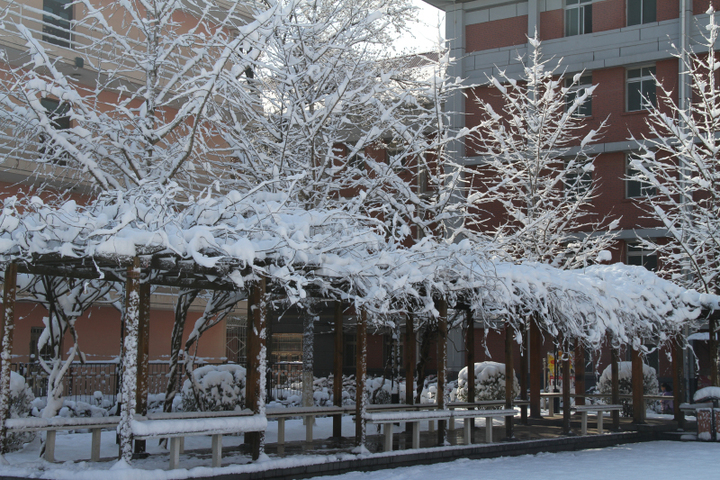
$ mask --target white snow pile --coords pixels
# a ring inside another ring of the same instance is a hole
[[[183,411],[239,411],[244,408],[245,402],[246,368],[232,363],[222,365],[208,365],[195,369],[192,373],[192,381],[188,378],[184,383],[182,391],[182,405]]]
[[[618,377],[619,389],[621,394],[628,394],[632,393],[632,362],[618,362]],[[643,364],[643,395],[657,395],[659,389],[656,370],[648,365]],[[612,377],[611,366],[607,366],[602,373],[598,381],[597,386],[598,391],[603,394],[612,394]]]
[[[711,400],[720,400],[720,387],[715,387],[711,386],[702,388],[696,391],[693,397],[693,402],[701,402]]]
[[[468,371],[467,366],[460,370],[458,377],[458,387],[456,397],[458,401],[465,402],[492,400],[505,400],[506,376],[505,364],[489,361],[474,363],[475,387],[474,399],[469,397],[468,392]],[[513,397],[517,397],[520,393],[520,386],[516,376],[513,374]]]

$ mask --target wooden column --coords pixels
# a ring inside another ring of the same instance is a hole
[[[585,351],[584,346],[580,340],[576,340],[574,352],[575,362],[575,405],[585,405],[585,394],[586,390],[585,385],[585,376],[586,372],[585,367]]]
[[[446,409],[445,394],[446,382],[448,325],[447,324],[447,302],[443,299],[436,301],[436,307],[439,313],[438,324],[437,353],[437,406],[438,410],[442,410]],[[444,420],[438,420],[438,445],[444,445],[447,441],[447,422]]]
[[[138,364],[136,400],[136,413],[143,416],[147,415],[147,403],[149,391],[149,331],[150,309],[150,290],[151,286],[148,280],[140,284],[139,291],[140,296],[138,326],[138,345],[137,352]],[[136,457],[144,457],[146,450],[146,440],[134,440],[134,453]]]
[[[542,336],[539,327],[534,317],[530,319],[529,333],[530,337],[529,366],[530,402],[530,416],[533,418],[541,418],[541,397],[540,395],[542,387],[543,369],[542,356]]]
[[[343,329],[343,307],[342,302],[336,300],[334,314],[334,327],[335,331],[333,375],[334,375],[333,384],[333,402],[335,406],[342,406],[343,368],[343,350],[344,346]],[[340,439],[342,436],[342,415],[335,415],[333,418],[333,437]]]
[[[640,349],[640,347],[636,348],[633,348],[631,352],[632,368],[632,386],[633,408],[633,419],[634,423],[639,424],[645,423],[645,411],[646,413],[645,402],[643,396],[643,361]]]
[[[0,456],[9,452],[7,441],[7,429],[4,421],[10,417],[9,406],[11,365],[14,332],[15,312],[15,303],[17,287],[17,263],[11,262],[6,267],[5,271],[3,301],[3,314],[1,335],[0,360]],[[5,460],[1,456],[0,460]]]
[[[685,428],[685,418],[684,413],[680,408],[680,404],[684,401],[685,395],[684,389],[685,385],[683,371],[684,373],[684,356],[683,347],[684,341],[682,335],[678,334],[672,342],[673,398],[674,416],[674,420],[678,422],[678,426],[681,430]]]
[[[475,356],[475,329],[474,320],[471,309],[467,308],[466,313],[467,332],[466,335],[466,357],[467,379],[467,385],[468,393],[467,402],[475,402],[475,376],[474,372]],[[470,443],[473,442],[472,436],[475,428],[475,420],[473,417],[470,421]]]
[[[616,405],[620,403],[619,380],[619,352],[617,348],[611,346],[611,403]],[[611,413],[612,417],[612,426],[613,430],[619,430],[619,421],[620,411],[614,411]]]
[[[505,408],[509,409],[513,408],[513,389],[514,377],[513,354],[514,330],[512,326],[508,323],[505,330],[505,368],[506,374],[505,397]],[[513,425],[513,417],[505,417],[506,439],[509,440],[514,438]]]
[[[415,391],[414,384],[416,361],[416,334],[414,328],[414,321],[412,315],[408,314],[406,315],[405,338],[405,366],[406,388],[406,397],[405,402],[408,406],[414,404],[414,395]]]
[[[247,341],[246,406],[256,414],[264,414],[265,408],[265,373],[266,361],[265,357],[266,347],[266,307],[265,302],[266,278],[262,277],[251,285],[248,298],[248,311],[246,331]],[[245,436],[245,442],[250,446],[253,460],[257,460],[264,452],[264,432],[247,432]]]
[[[367,315],[365,311],[361,311],[357,321],[356,336],[356,446],[364,447],[366,436],[365,414],[368,400],[365,390],[367,369]]]
[[[524,402],[528,400],[528,332],[527,325],[525,325],[521,332],[522,340],[522,344],[520,348],[520,391],[521,389],[520,397],[524,404],[521,407],[521,424],[528,425],[528,409]]]
[[[571,417],[571,370],[569,354],[570,348],[570,341],[565,340],[563,350],[563,358],[562,362],[563,374],[563,384],[562,388],[563,404],[563,432],[566,436],[571,433],[570,423]]]
[[[118,428],[120,435],[120,457],[128,463],[132,461],[133,449],[133,438],[131,424],[136,412],[138,364],[138,354],[139,340],[138,331],[140,316],[140,259],[136,257],[133,261],[133,265],[129,266],[127,272],[124,320],[125,328],[124,343],[122,391],[121,419]]]
[[[716,313],[712,313],[708,319],[709,337],[709,341],[708,345],[710,358],[710,369],[709,378],[711,386],[720,386],[718,375],[718,354],[717,331],[716,333],[717,325]]]

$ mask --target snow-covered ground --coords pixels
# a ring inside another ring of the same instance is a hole
[[[446,464],[407,468],[371,473],[352,473],[335,477],[322,477],[349,480],[409,479],[420,474],[421,467],[423,476],[434,475],[439,479],[447,478],[448,466],[452,468],[454,478],[516,478],[522,473],[534,472],[534,479],[546,478],[555,480],[568,479],[598,478],[598,472],[603,472],[603,477],[629,478],[633,475],[652,471],[653,478],[685,478],[691,471],[712,479],[717,472],[717,459],[720,454],[720,443],[712,444],[697,442],[655,442],[651,443],[567,453],[538,455],[477,461],[462,460]],[[6,455],[9,465],[0,465],[0,475],[75,480],[95,480],[101,477],[105,480],[165,480],[244,472],[329,462],[358,457],[349,453],[333,455],[294,455],[283,458],[273,455],[262,462],[251,464],[248,456],[226,450],[243,442],[241,436],[223,436],[224,455],[222,468],[210,469],[209,452],[197,457],[193,450],[211,448],[210,437],[187,437],[185,444],[186,453],[180,456],[180,469],[168,471],[168,453],[154,441],[148,441],[149,458],[134,461],[132,469],[116,460],[118,451],[114,432],[107,431],[102,434],[101,456],[108,461],[89,463],[91,434],[87,433],[58,433],[55,456],[58,462],[51,464],[39,458],[39,445],[37,441],[28,445],[23,450]],[[300,420],[288,420],[286,424],[286,442],[301,441],[305,439],[305,427]],[[332,436],[332,418],[318,418],[314,431],[315,439],[326,438]],[[343,435],[349,437],[354,434],[354,424],[349,415],[343,419]],[[271,421],[268,426],[267,443],[277,442],[277,422]],[[422,429],[428,426],[423,422]]]
[[[324,480],[410,480],[420,478],[482,480],[531,478],[535,480],[595,480],[600,478],[621,479],[631,479],[650,478],[654,480],[673,480],[693,478],[719,478],[720,443],[682,442],[661,441],[637,444],[631,444],[601,449],[592,449],[575,452],[549,453],[479,460],[462,459],[447,463],[409,467],[371,472],[354,472],[342,475],[318,477]]]

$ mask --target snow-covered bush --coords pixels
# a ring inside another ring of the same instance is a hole
[[[192,372],[195,381],[185,380],[182,391],[183,395],[182,405],[183,411],[225,411],[240,410],[244,407],[245,397],[246,369],[240,365],[232,364],[224,365],[209,365],[198,368]]]
[[[9,400],[10,404],[10,418],[23,418],[28,416],[31,410],[31,405],[34,398],[32,391],[25,383],[25,378],[15,372],[11,372],[10,385],[10,396]],[[19,449],[23,444],[33,440],[36,434],[35,432],[22,432],[18,433],[8,433],[7,440],[8,448],[12,451]]]
[[[632,394],[632,362],[618,362],[618,378],[619,390],[621,394]],[[648,365],[643,364],[643,395],[657,395],[659,390],[656,370]],[[608,365],[603,371],[597,384],[597,390],[602,394],[612,394],[612,378],[611,365]],[[632,405],[632,400],[623,400],[622,403],[626,405]]]
[[[468,395],[468,371],[466,366],[459,372],[456,399],[461,402],[492,400],[504,400],[506,382],[505,365],[500,363],[489,361],[474,363],[475,381],[475,392],[474,399],[470,399]],[[515,375],[513,375],[513,396],[516,397],[520,394],[520,388],[519,383]]]
[[[57,416],[66,418],[83,417],[104,417],[109,415],[108,409],[112,407],[109,401],[103,401],[102,406],[94,405],[85,401],[75,401],[67,399],[63,399],[62,404],[57,411]],[[47,406],[47,396],[40,398],[35,398],[32,402],[31,407],[33,416],[39,417],[43,416],[43,411]],[[97,400],[93,397],[96,402]]]

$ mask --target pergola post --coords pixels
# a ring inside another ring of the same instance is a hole
[[[265,408],[265,387],[266,379],[265,375],[266,363],[266,307],[265,303],[266,281],[265,277],[262,277],[251,285],[248,297],[247,340],[246,407],[256,414],[264,414]],[[264,432],[247,432],[244,441],[250,445],[253,460],[257,460],[264,452]]]
[[[436,307],[439,313],[438,322],[437,357],[437,406],[438,410],[446,410],[445,396],[446,380],[447,358],[447,340],[448,336],[447,313],[447,303],[445,299],[440,299],[436,301]],[[444,420],[438,420],[438,445],[444,445],[447,441],[447,422]]]
[[[541,418],[541,395],[543,373],[542,368],[543,364],[542,359],[542,337],[539,326],[535,318],[531,316],[529,330],[530,341],[529,356],[530,412],[531,418]]]
[[[673,391],[673,400],[674,420],[678,422],[678,427],[684,430],[685,424],[685,417],[684,412],[680,409],[680,405],[684,400],[685,396],[684,387],[685,382],[683,377],[684,367],[683,357],[684,357],[682,336],[678,333],[672,341],[672,349]]]
[[[586,390],[585,385],[585,377],[586,373],[585,366],[585,350],[584,346],[580,340],[576,340],[574,352],[575,364],[575,405],[585,405],[585,394]]]
[[[616,405],[620,403],[619,378],[619,353],[617,347],[611,347],[611,403]],[[619,422],[620,412],[616,410],[611,412],[612,418],[612,428],[616,431],[620,429]]]
[[[357,321],[356,336],[356,435],[356,446],[364,448],[366,439],[366,431],[365,414],[367,406],[367,396],[365,390],[366,383],[367,365],[367,314],[363,309]]]
[[[406,392],[405,404],[410,405],[414,405],[414,395],[415,391],[414,384],[416,361],[416,336],[414,328],[414,323],[412,315],[408,313],[406,315],[405,338],[405,350],[404,348],[405,364]],[[418,428],[418,424],[414,422],[406,422],[406,431],[412,435],[414,434],[413,429]]]
[[[717,323],[715,312],[709,316],[708,321],[709,340],[708,344],[710,360],[710,367],[709,378],[711,386],[720,386],[718,375],[718,354],[717,331],[716,333]]]
[[[475,356],[475,328],[474,321],[471,309],[466,310],[467,333],[466,344],[466,358],[467,376],[468,402],[475,402],[475,376],[474,372]],[[475,420],[473,417],[470,421],[470,427],[471,443],[475,425]]]
[[[632,368],[632,387],[633,409],[633,422],[637,424],[645,423],[645,404],[643,396],[643,361],[640,346],[636,348],[633,347],[631,352]]]
[[[17,287],[17,264],[11,261],[6,267],[4,281],[3,306],[3,319],[1,327],[0,366],[0,460],[4,460],[3,454],[8,453],[7,430],[5,422],[9,417],[9,412],[11,364],[13,343],[15,314],[15,302]]]
[[[505,391],[505,408],[509,409],[513,408],[513,392],[514,376],[513,353],[514,334],[512,326],[507,322],[505,332],[505,370],[506,374]],[[506,439],[509,440],[514,438],[513,424],[513,417],[507,416],[505,419]]]
[[[569,352],[570,350],[570,341],[566,339],[563,351],[562,365],[563,371],[563,383],[562,387],[563,409],[563,433],[568,436],[571,432],[570,424],[571,416],[571,369]]]
[[[520,349],[520,397],[523,402],[521,409],[521,424],[528,425],[528,409],[525,403],[528,399],[528,335],[527,324],[525,324],[521,332],[522,342]]]
[[[140,293],[138,327],[138,366],[136,400],[136,413],[143,416],[147,415],[147,403],[149,391],[149,331],[150,309],[150,285],[149,280],[140,284],[139,295]],[[146,440],[134,440],[134,453],[136,457],[141,457],[145,456],[146,448]]]
[[[125,312],[125,328],[123,365],[121,418],[118,427],[120,435],[120,458],[130,464],[133,453],[133,437],[131,425],[136,412],[138,364],[138,349],[139,345],[138,332],[140,313],[140,264],[139,257],[134,257],[132,265],[128,267],[126,281]]]
[[[343,338],[343,307],[342,302],[336,300],[334,312],[334,327],[335,331],[334,340],[333,389],[333,404],[338,407],[342,406],[343,368],[343,349],[344,345]],[[342,415],[333,415],[333,437],[340,439],[342,436]]]

